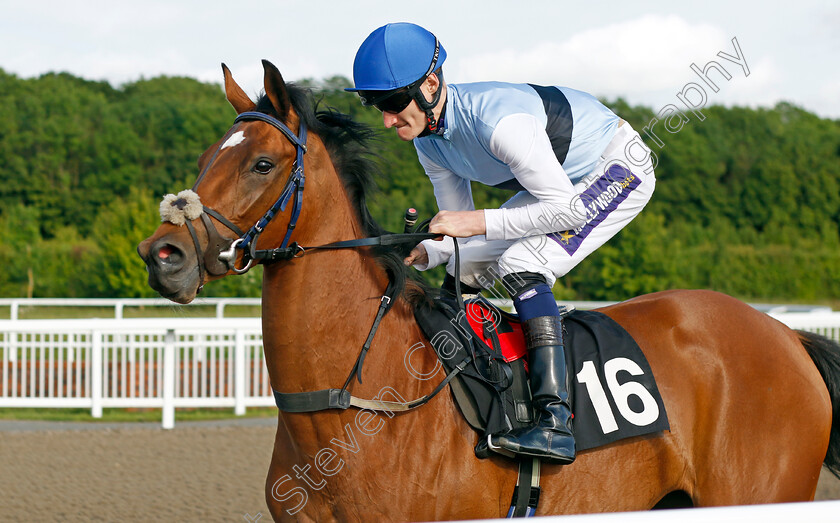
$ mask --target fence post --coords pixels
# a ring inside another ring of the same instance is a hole
[[[94,329],[91,333],[91,400],[92,404],[91,409],[91,415],[95,418],[101,418],[103,414],[102,401],[103,387],[102,346],[102,332]]]
[[[235,343],[234,348],[234,398],[235,402],[234,411],[235,415],[244,415],[246,411],[245,401],[246,381],[246,371],[244,333],[241,329],[236,329],[234,336]]]
[[[10,307],[10,319],[13,320],[18,320],[19,312],[19,303],[16,301],[12,301]]]
[[[7,333],[8,337],[8,341],[9,361],[14,364],[15,369],[16,367],[18,347],[17,341],[20,334],[22,338],[22,332],[11,330]],[[15,396],[18,393],[14,392]]]
[[[0,396],[4,397],[17,395],[16,386],[16,379],[14,385],[9,383],[13,376],[16,378],[16,373],[12,371],[12,367],[15,367],[16,358],[12,358],[13,345],[12,339],[17,337],[17,333],[11,329],[3,334],[4,341],[2,367],[0,371],[0,378],[2,381],[2,389],[0,389]],[[11,365],[7,364],[8,361]],[[16,351],[16,346],[14,350]]]
[[[175,333],[174,329],[168,329],[165,336],[164,341],[163,370],[163,392],[162,425],[162,429],[170,429],[174,428],[174,406],[175,384]]]

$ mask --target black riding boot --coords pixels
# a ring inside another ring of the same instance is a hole
[[[515,430],[505,434],[495,434],[490,437],[491,447],[500,447],[505,450],[517,454],[538,457],[550,462],[565,464],[573,463],[575,456],[575,443],[572,428],[572,416],[570,406],[570,398],[562,331],[562,318],[558,316],[541,316],[526,321],[522,324],[529,356],[529,380],[531,387],[533,403],[538,412],[538,419],[536,425]]]

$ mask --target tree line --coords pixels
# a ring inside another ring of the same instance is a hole
[[[0,296],[136,297],[153,295],[135,248],[159,223],[157,208],[162,195],[190,187],[197,174],[196,158],[225,132],[235,116],[219,85],[182,77],[147,78],[118,87],[60,72],[26,80],[0,70],[0,265]],[[840,121],[825,119],[785,102],[772,108],[706,107],[704,121],[691,120],[676,133],[657,132],[665,146],[646,140],[657,156],[657,188],[649,207],[623,231],[558,282],[554,292],[563,299],[621,300],[647,292],[675,288],[711,288],[748,300],[828,302],[840,299]],[[379,193],[370,203],[373,216],[390,230],[400,230],[403,211],[412,205],[429,217],[437,210],[432,188],[418,164],[413,148],[383,129],[372,146],[380,165]],[[379,129],[382,115],[361,105],[356,96],[341,90],[350,83],[343,76],[302,82],[316,91],[322,106],[331,106]],[[260,291],[258,270],[243,277],[229,277],[206,286],[204,294],[220,296],[257,296]],[[655,117],[654,110],[617,100],[604,102],[639,131]],[[513,194],[474,185],[476,208],[496,207]],[[439,269],[426,275],[433,285],[443,276]]]

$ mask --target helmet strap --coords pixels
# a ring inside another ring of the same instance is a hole
[[[440,123],[435,117],[433,110],[439,104],[443,87],[442,82],[434,94],[431,102],[427,101],[418,86],[414,94],[414,98],[420,108],[425,112],[427,121],[427,126],[423,134],[426,135],[425,131],[436,134],[441,134]]]

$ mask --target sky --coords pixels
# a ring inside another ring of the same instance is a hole
[[[493,80],[568,86],[611,100],[618,97],[658,110],[670,104],[704,106],[713,104],[769,107],[784,100],[828,118],[840,118],[840,3],[836,0],[758,1],[708,0],[701,3],[676,1],[599,2],[464,0],[409,2],[370,0],[242,0],[222,2],[211,0],[92,1],[0,0],[0,69],[24,78],[61,70],[90,80],[106,80],[116,85],[161,75],[186,76],[221,84],[221,62],[226,63],[247,94],[256,95],[262,88],[261,58],[276,64],[286,80],[319,79],[340,75],[352,78],[352,64],[357,48],[369,33],[387,22],[408,21],[422,25],[437,35],[449,55],[444,66],[446,80],[452,83]],[[706,70],[706,81],[691,69]]]

